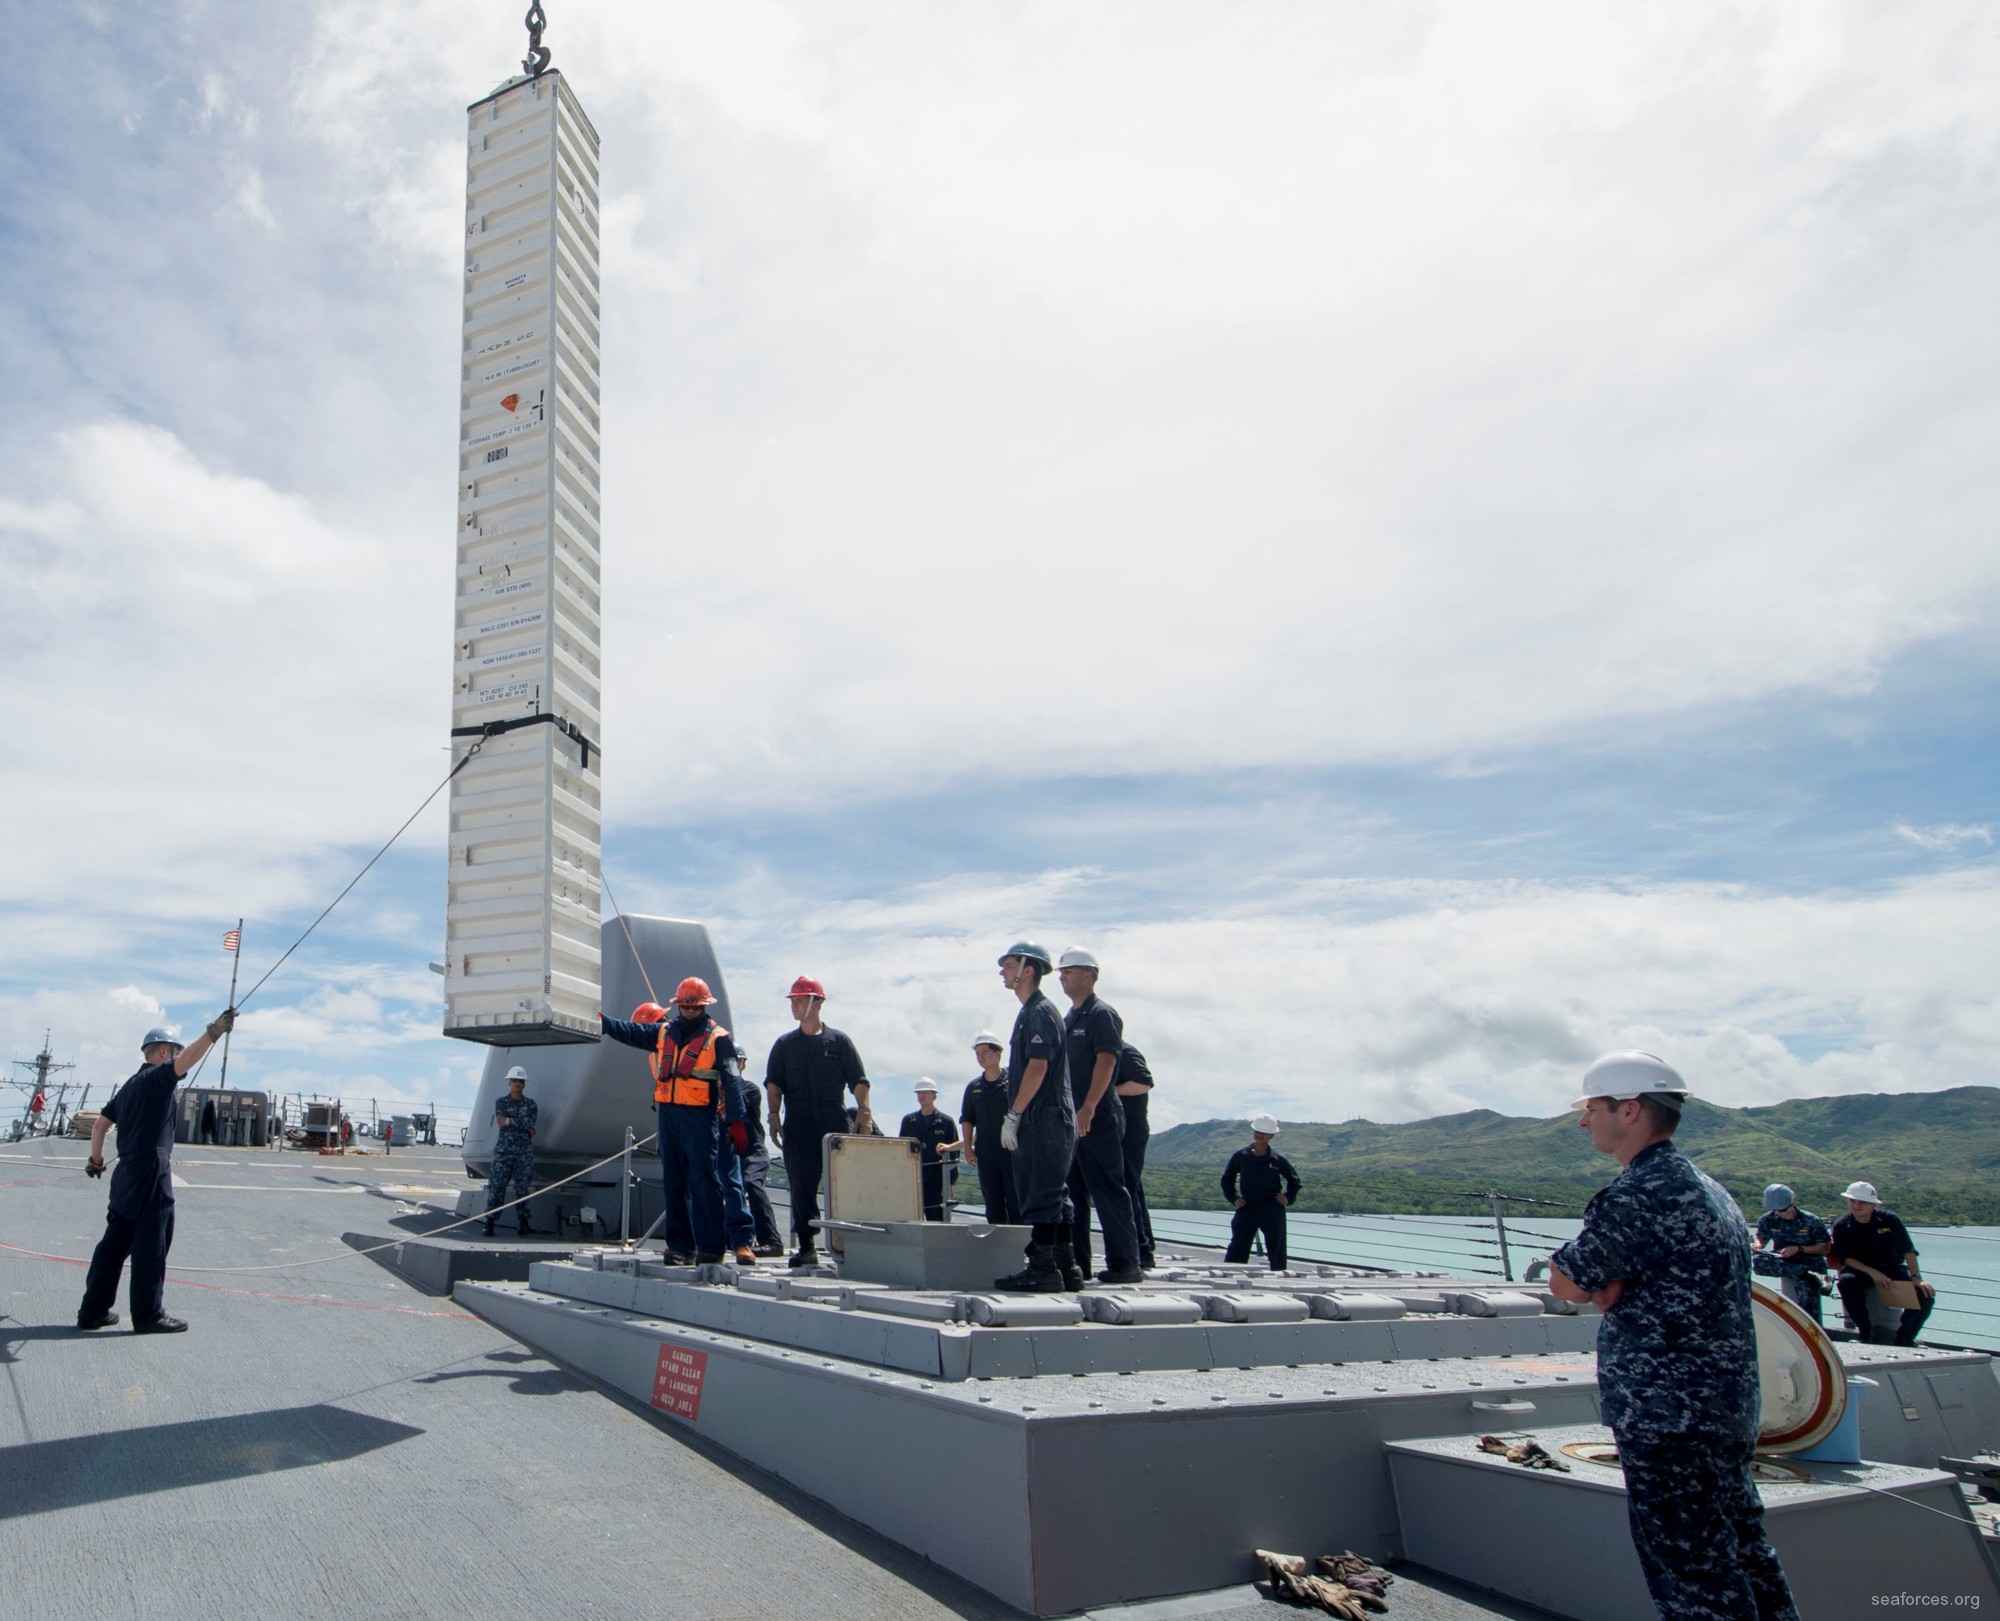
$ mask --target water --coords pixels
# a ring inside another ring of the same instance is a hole
[[[1288,1245],[1294,1259],[1445,1273],[1470,1278],[1503,1278],[1499,1243],[1492,1221],[1461,1217],[1370,1214],[1347,1217],[1296,1211],[1288,1216]],[[2000,1227],[1912,1228],[1923,1275],[1938,1286],[1938,1304],[1924,1330],[1924,1339],[2000,1352]],[[1535,1215],[1506,1221],[1513,1277],[1581,1230],[1580,1219]],[[1230,1214],[1217,1211],[1152,1211],[1156,1240],[1227,1244]],[[1829,1296],[1825,1311],[1828,1323],[1839,1323],[1839,1302]]]

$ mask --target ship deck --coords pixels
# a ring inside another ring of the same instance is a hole
[[[343,1232],[406,1236],[437,1226],[467,1180],[455,1149],[326,1157],[189,1146],[176,1155],[179,1207],[167,1308],[192,1323],[187,1335],[138,1337],[126,1325],[86,1336],[70,1326],[105,1207],[102,1186],[83,1177],[81,1143],[36,1141],[1,1150],[0,1355],[9,1389],[0,1417],[0,1519],[7,1523],[7,1612],[61,1621],[126,1617],[520,1618],[641,1616],[1010,1617],[1016,1612],[777,1479],[709,1447],[656,1412],[535,1353],[478,1318],[342,1245]],[[1390,1621],[1529,1621],[1541,1615],[1412,1566],[1397,1566]],[[1098,1612],[1138,1621],[1245,1621],[1289,1612],[1249,1585]],[[940,1460],[940,1490],[962,1502],[967,1538],[980,1536],[980,1483]]]

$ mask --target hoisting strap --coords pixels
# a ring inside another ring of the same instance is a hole
[[[451,737],[475,737],[490,738],[535,724],[549,724],[580,745],[582,767],[588,770],[592,751],[598,746],[572,721],[548,712],[540,713],[452,729]]]

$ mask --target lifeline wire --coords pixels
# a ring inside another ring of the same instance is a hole
[[[480,752],[483,742],[475,741],[465,754],[423,800],[417,808],[312,923],[252,986],[236,1005],[239,1010],[316,929],[407,830],[451,780]]]
[[[606,897],[611,903],[647,989],[649,999],[657,1004],[658,998],[643,960],[638,952],[623,911],[617,902],[600,860],[599,879],[604,888]]]

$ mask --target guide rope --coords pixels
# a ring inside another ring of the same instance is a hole
[[[605,892],[606,898],[610,901],[646,987],[649,999],[657,1004],[659,1000],[643,959],[638,951],[622,909],[616,901],[607,876],[603,871],[600,861],[599,878]]]

